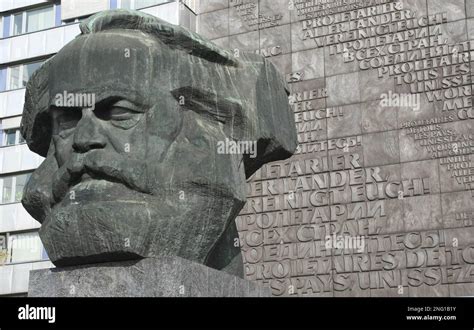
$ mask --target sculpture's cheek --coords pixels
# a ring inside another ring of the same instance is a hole
[[[52,139],[55,150],[54,157],[55,157],[59,167],[63,165],[67,160],[70,156],[70,152],[72,149],[72,138],[70,137],[66,137],[66,138],[59,136],[54,136],[53,134]]]

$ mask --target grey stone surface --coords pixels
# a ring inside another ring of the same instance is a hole
[[[244,0],[240,1],[229,1],[229,33],[233,35],[233,34],[237,34],[242,33],[258,30],[259,0]]]
[[[205,37],[213,39],[222,37],[228,35],[229,31],[228,18],[228,9],[224,9],[222,10],[214,11],[202,14],[198,16],[198,25],[200,29],[200,34]]]
[[[354,86],[359,86],[360,82],[360,76],[359,72],[353,72],[355,73],[350,73],[327,77],[327,86],[328,94],[327,105],[331,107],[345,105],[355,103],[359,103],[361,99],[361,92],[358,88],[354,88]]]
[[[466,0],[466,13],[467,17],[471,18],[474,17],[474,1],[472,0]]]
[[[362,112],[361,107],[362,109],[363,105],[355,103],[355,104],[346,105],[338,107],[343,115],[327,119],[327,132],[329,138],[335,138],[353,136],[361,134]]]
[[[251,32],[234,35],[229,38],[229,48],[235,52],[236,50],[241,51],[247,51],[256,52],[259,48],[259,31],[253,31]]]
[[[308,80],[313,79],[324,77],[324,61],[319,60],[324,57],[323,50],[321,49],[319,50],[310,50],[298,52],[292,54],[292,72],[298,71],[303,73],[304,77]]]
[[[260,36],[260,49],[269,49],[273,47],[279,47],[281,54],[287,54],[291,52],[291,44],[290,25],[285,25],[281,26],[277,26],[264,29],[259,32]]]
[[[394,90],[395,84],[393,79],[388,79],[381,81],[376,84],[373,83],[378,79],[378,72],[374,70],[367,70],[363,71],[359,74],[360,92],[360,97],[361,101],[367,101],[380,100],[380,96],[385,93],[387,93]]]
[[[155,17],[135,11],[115,10],[98,13],[80,24],[81,34],[49,60],[36,72],[28,83],[21,129],[30,149],[47,158],[33,174],[26,187],[22,202],[28,212],[41,223],[40,236],[51,260],[57,266],[63,266],[138,259],[144,257],[177,256],[242,276],[242,261],[234,219],[246,201],[246,180],[265,163],[288,158],[296,148],[297,142],[294,121],[288,102],[288,87],[283,77],[271,62],[254,53],[239,52],[238,56],[183,28],[169,24]],[[226,10],[204,13],[200,19],[218,25],[217,16],[227,24],[227,17],[218,16]],[[211,36],[217,37],[229,33],[224,30]],[[81,96],[89,96],[90,104],[85,104]]]
[[[197,10],[199,14],[201,14],[221,9],[226,8],[229,6],[228,0],[207,0],[205,1],[197,1]]]
[[[141,260],[105,263],[55,269],[31,270],[28,297],[266,297],[270,296],[270,289],[214,269],[177,257],[163,257],[159,258],[146,258]]]
[[[382,165],[393,164],[399,162],[399,144],[397,131],[387,131],[385,132],[368,134],[363,136],[364,152],[364,163],[368,166],[378,166]]]
[[[469,19],[465,21],[467,21],[467,31],[469,39],[473,39],[474,37],[474,20],[473,18],[469,18]],[[473,10],[474,12],[474,9]]]
[[[441,28],[443,32],[443,38],[445,38],[451,42],[456,43],[461,43],[464,41],[468,40],[468,33],[466,25],[466,21],[463,19],[448,23],[442,26]]]
[[[447,17],[449,22],[459,20],[466,18],[466,0],[427,0],[428,9],[428,13],[431,14],[443,12],[447,12]],[[467,2],[469,6],[469,1],[467,1]]]
[[[290,23],[290,11],[287,9],[291,6],[291,2],[284,0],[275,0],[271,1],[259,1],[259,12],[262,16],[262,21],[265,22],[261,28],[262,29],[278,25],[284,25]]]
[[[473,295],[472,229],[474,225],[474,164],[472,156],[474,149],[472,98],[472,58],[462,58],[473,46],[468,44],[473,34],[473,0],[441,0],[357,1],[357,9],[334,0],[322,1],[301,0],[293,1],[258,0],[259,17],[283,17],[271,26],[259,24],[259,42],[268,47],[279,45],[291,50],[289,60],[280,55],[270,57],[286,75],[291,91],[290,102],[295,114],[299,145],[295,154],[288,160],[267,164],[249,182],[248,201],[237,218],[246,277],[252,280],[262,280],[269,283],[275,296],[285,296],[292,288],[297,296],[339,297],[352,296],[374,297],[379,296],[456,296]],[[333,233],[348,238],[365,237],[366,248],[361,254],[337,248],[325,249],[324,240]],[[230,17],[229,39],[236,38],[249,20]],[[242,49],[256,42],[242,37],[239,41]],[[288,13],[291,39],[282,44],[287,37]],[[323,266],[328,259],[332,267]],[[459,275],[445,276],[453,272]]]
[[[362,116],[361,127],[362,133],[368,133],[391,130],[397,129],[397,107],[382,107],[380,104],[380,100],[366,102],[360,105]]]

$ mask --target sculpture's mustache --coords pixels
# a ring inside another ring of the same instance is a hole
[[[109,152],[102,149],[97,149],[84,153],[75,153],[58,169],[53,178],[52,189],[54,201],[59,202],[63,199],[71,187],[82,181],[84,174],[94,178],[98,178],[114,182],[121,183],[136,191],[144,193],[150,193],[147,183],[147,166],[145,162]]]

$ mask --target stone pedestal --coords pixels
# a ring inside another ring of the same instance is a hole
[[[159,258],[148,258],[140,260],[97,264],[82,266],[35,270],[31,271],[28,297],[34,297],[267,297],[271,296],[270,289],[262,287],[254,283],[202,265],[177,257],[163,257]]]

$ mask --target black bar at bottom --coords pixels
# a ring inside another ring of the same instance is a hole
[[[327,328],[374,328],[383,329],[390,328],[419,329],[423,328],[436,329],[474,329],[474,298],[468,298],[315,298],[236,298],[232,299],[216,298],[154,298],[115,298],[107,299],[85,298],[63,298],[57,299],[35,298],[2,298],[0,302],[0,329],[23,328],[116,328],[131,328],[136,329],[145,327],[172,328],[270,328],[274,329],[281,328],[293,329],[304,328],[318,329]],[[54,307],[54,323],[52,309],[39,309],[35,307]],[[35,317],[44,319],[31,319]]]

